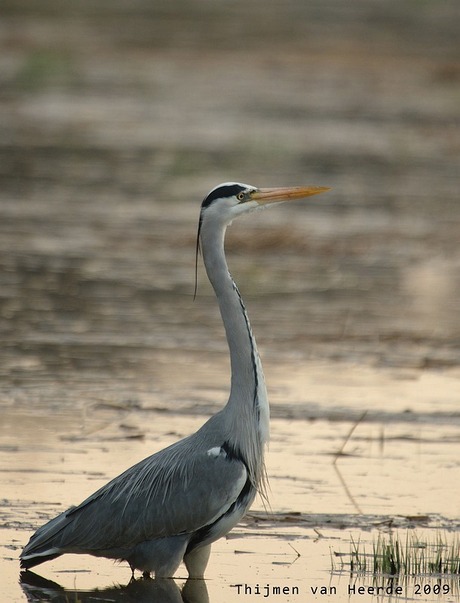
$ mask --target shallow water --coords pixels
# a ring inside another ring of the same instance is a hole
[[[366,369],[354,366],[309,366],[309,372],[291,365],[273,367],[274,414],[267,468],[270,478],[270,510],[258,499],[249,517],[225,539],[214,545],[206,585],[210,600],[258,600],[256,585],[266,588],[287,587],[283,601],[303,600],[295,592],[311,595],[310,588],[335,587],[337,600],[346,600],[349,584],[372,586],[373,578],[349,578],[350,539],[371,545],[379,532],[393,532],[403,539],[408,529],[431,541],[439,530],[448,536],[457,525],[460,498],[459,429],[455,401],[448,398],[452,386],[458,385],[459,373],[439,374]],[[26,409],[5,408],[2,414],[0,469],[2,476],[2,565],[10,601],[21,601],[19,586],[14,587],[18,574],[17,556],[35,527],[85,497],[127,466],[196,429],[205,417],[159,410],[152,407],[153,399],[145,398],[140,405],[100,403],[50,412],[48,405],[36,405],[33,415]],[[36,569],[41,575],[72,591],[108,588],[128,582],[130,572],[126,566],[82,556],[66,556]],[[299,403],[299,396],[306,390],[325,412],[323,417],[310,411],[310,405]],[[372,392],[377,383],[382,402],[379,407],[375,404],[362,419],[363,400],[378,399]],[[344,554],[344,571],[335,571],[341,564],[332,562],[333,554]],[[199,389],[199,382],[191,369],[188,380],[193,390]],[[142,586],[152,601],[158,585]],[[290,382],[277,381],[277,373],[285,374],[289,370]],[[333,393],[340,390],[345,392],[338,406]],[[405,585],[404,593],[411,594],[417,581]],[[182,588],[184,569],[178,570],[178,584]],[[433,395],[439,401],[435,412],[431,412]],[[449,587],[454,593],[455,581],[443,580]],[[425,577],[425,584],[438,584],[434,578]],[[392,394],[396,388],[402,393],[396,402]],[[414,398],[418,407],[408,408]],[[236,596],[237,584],[243,585]]]
[[[287,586],[287,593],[270,593],[270,600],[372,600],[372,594],[348,593],[349,584],[373,586],[372,576],[350,577],[347,563],[351,539],[371,545],[379,533],[418,533],[422,539],[457,534],[460,511],[460,329],[459,78],[457,2],[413,4],[390,0],[381,5],[358,0],[344,10],[341,2],[249,3],[188,3],[180,8],[162,0],[146,5],[142,0],[127,8],[122,3],[65,5],[6,2],[0,32],[0,332],[0,568],[3,601],[84,600],[97,595],[80,590],[109,588],[105,598],[118,600],[181,600],[173,585],[139,582],[116,592],[114,585],[128,583],[128,568],[88,557],[65,557],[37,569],[54,583],[19,587],[18,554],[34,529],[64,508],[79,501],[129,465],[192,431],[225,403],[228,386],[228,354],[214,297],[200,268],[198,298],[193,302],[195,233],[200,199],[217,182],[235,179],[261,185],[316,184],[334,187],[328,195],[251,216],[230,228],[227,245],[230,266],[245,299],[263,358],[272,408],[272,438],[266,462],[271,486],[269,510],[258,499],[250,516],[226,538],[215,544],[205,584],[211,601],[261,600],[265,587]],[[407,580],[403,595],[382,595],[381,600],[458,600],[458,578],[440,596],[416,591],[416,581]],[[188,584],[184,599],[206,601],[201,585]],[[335,587],[325,595],[310,588]],[[431,587],[439,579],[427,576],[422,579]],[[251,588],[238,593],[237,583]]]

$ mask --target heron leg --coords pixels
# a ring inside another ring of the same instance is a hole
[[[127,559],[131,567],[143,572],[145,578],[154,572],[156,578],[171,578],[179,566],[183,558],[189,537],[187,534],[155,539],[148,541],[141,542],[132,549]]]
[[[209,545],[197,548],[188,553],[184,557],[184,562],[188,572],[190,578],[196,578],[200,579],[204,577],[204,573],[208,562],[211,550],[211,545]]]
[[[129,564],[130,566],[131,572],[132,572],[130,581],[135,581],[135,567],[133,565]]]

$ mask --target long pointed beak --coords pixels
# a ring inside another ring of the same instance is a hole
[[[287,201],[303,198],[322,193],[330,190],[330,187],[309,186],[311,187],[293,187],[271,188],[264,188],[258,189],[251,193],[251,200],[254,200],[261,205],[272,203]]]

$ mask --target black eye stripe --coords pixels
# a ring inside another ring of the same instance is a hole
[[[202,208],[206,208],[215,200],[221,198],[236,196],[241,192],[245,192],[246,188],[238,184],[234,184],[232,185],[227,185],[219,187],[210,192],[207,196],[202,203]]]

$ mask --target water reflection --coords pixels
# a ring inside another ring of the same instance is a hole
[[[204,580],[187,580],[181,591],[173,579],[153,579],[147,578],[133,579],[125,586],[120,585],[102,589],[86,591],[67,589],[30,571],[21,572],[20,585],[29,603],[36,603],[42,601],[50,601],[54,603],[68,603],[68,601],[77,601],[81,603],[90,603],[96,600],[101,602],[122,603],[209,603],[209,598],[206,584]]]

